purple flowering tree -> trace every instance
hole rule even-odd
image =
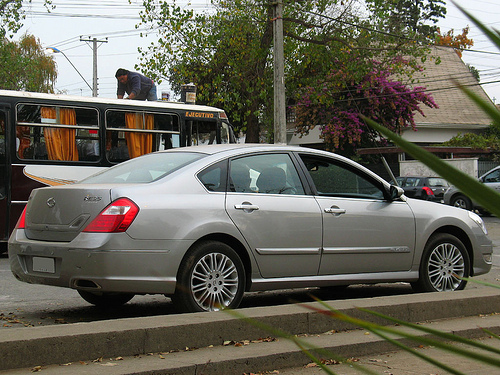
[[[386,68],[376,61],[371,62],[367,73],[361,75],[356,68],[356,64],[338,64],[341,68],[334,71],[321,82],[303,89],[296,105],[296,133],[305,135],[316,126],[321,126],[321,137],[324,141],[327,149],[345,154],[354,153],[358,147],[372,147],[385,144],[385,140],[381,138],[360,119],[360,114],[369,117],[396,133],[400,133],[401,129],[409,127],[416,131],[414,116],[416,112],[424,114],[420,107],[421,103],[431,108],[438,108],[430,94],[425,93],[425,88],[421,87],[410,88],[401,82],[393,79],[394,72],[404,64],[404,60],[400,59],[392,64],[393,68]]]

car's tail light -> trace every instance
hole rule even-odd
[[[424,186],[423,189],[426,193],[429,196],[433,196],[434,194],[434,193],[431,188],[430,188],[426,186]]]
[[[26,207],[27,206],[25,206],[20,217],[19,218],[15,228],[18,229],[24,229],[25,227],[26,208]]]
[[[117,232],[123,232],[127,230],[137,215],[139,209],[137,205],[127,198],[121,198],[108,205],[84,230],[84,232],[104,232],[108,233]]]

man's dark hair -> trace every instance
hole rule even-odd
[[[121,68],[119,68],[116,72],[115,77],[117,78],[121,76],[128,75],[129,71],[125,69]]]

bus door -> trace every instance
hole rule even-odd
[[[0,104],[0,240],[6,240],[9,234],[8,225],[9,212],[8,211],[8,193],[9,191],[8,184],[10,173],[8,175],[7,166],[6,139],[6,130],[8,122],[8,109]],[[3,251],[0,248],[0,253]]]

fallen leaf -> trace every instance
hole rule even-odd
[[[31,371],[32,372],[38,372],[42,370],[42,366],[36,366],[32,368]]]

